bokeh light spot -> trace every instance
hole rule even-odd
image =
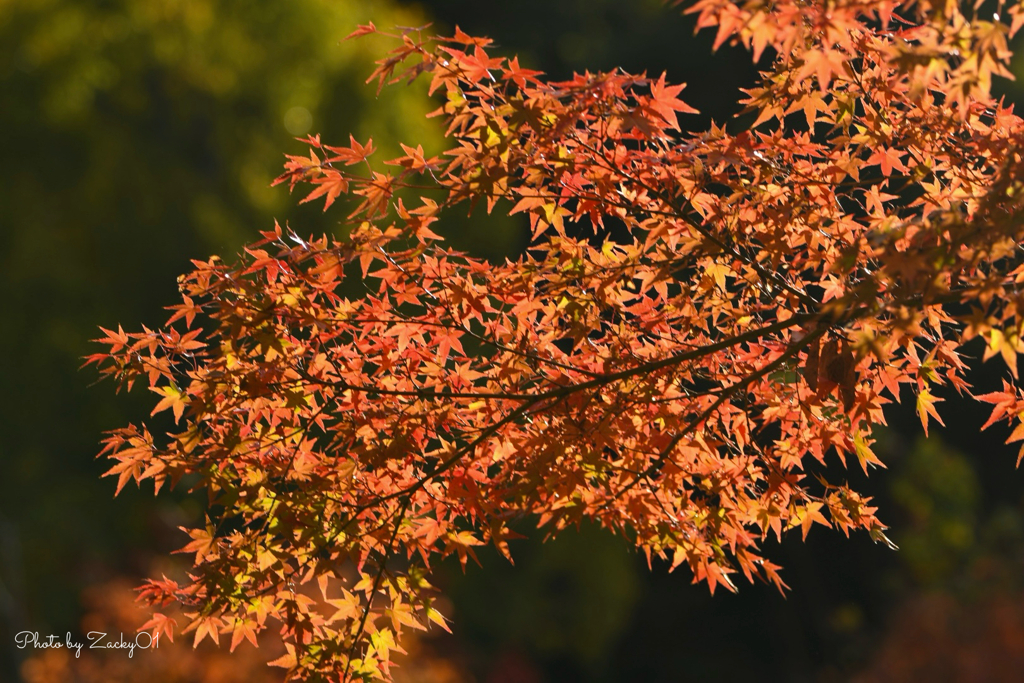
[[[290,134],[297,136],[303,135],[311,129],[312,125],[312,116],[308,109],[297,106],[291,108],[285,113],[283,121],[285,127]]]

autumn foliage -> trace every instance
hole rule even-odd
[[[395,45],[370,78],[380,86],[415,77],[428,78],[452,146],[439,157],[409,145],[400,158],[376,164],[372,141],[334,145],[308,137],[308,156],[290,156],[279,180],[340,215],[344,237],[304,237],[292,228],[266,231],[238,263],[200,262],[179,282],[184,299],[161,330],[106,331],[106,350],[87,359],[124,386],[146,383],[176,426],[167,435],[139,425],[115,431],[104,442],[119,483],[187,484],[210,495],[207,524],[189,531],[194,564],[186,581],[151,580],[140,597],[157,610],[146,628],[225,640],[231,649],[269,629],[277,630],[288,652],[274,662],[294,680],[387,680],[404,629],[447,628],[428,581],[431,564],[454,554],[465,564],[484,543],[506,553],[520,520],[533,521],[550,536],[587,518],[627,538],[643,552],[689,568],[696,580],[734,590],[737,576],[785,584],[759,548],[767,536],[821,524],[888,542],[870,500],[826,476],[826,465],[879,466],[870,438],[888,403],[913,395],[923,426],[938,420],[941,391],[972,395],[962,345],[979,336],[1010,370],[1003,392],[973,397],[994,406],[990,423],[1017,423],[1010,441],[1024,438],[1024,395],[1015,381],[1024,320],[1020,243],[1024,233],[1024,124],[990,92],[992,76],[1009,76],[1007,39],[1024,23],[1024,3],[963,6],[946,0],[679,2],[723,43],[740,43],[770,64],[743,97],[749,117],[696,134],[683,132],[677,117],[695,112],[663,76],[589,72],[558,83],[488,50],[484,37],[384,33]],[[472,207],[529,216],[530,246],[516,259],[494,264],[447,248],[440,236],[447,213]],[[188,617],[177,625],[160,609],[179,603]],[[352,35],[380,34],[371,23]]]

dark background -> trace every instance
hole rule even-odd
[[[378,98],[363,82],[385,45],[372,39],[339,43],[356,25],[371,20],[381,27],[434,23],[439,32],[460,28],[496,39],[496,51],[557,77],[620,67],[689,83],[683,98],[703,113],[688,120],[693,129],[733,116],[739,88],[751,84],[757,72],[747,53],[730,47],[710,54],[711,34],[693,35],[692,21],[655,0],[363,2],[356,0],[5,0],[0,5],[0,436],[0,681],[46,680],[13,644],[14,632],[60,633],[81,628],[91,587],[151,574],[156,560],[183,543],[178,527],[202,518],[198,504],[179,495],[156,497],[127,488],[117,500],[95,454],[103,431],[143,418],[151,402],[140,392],[115,397],[112,384],[93,386],[94,372],[77,370],[97,327],[159,325],[176,296],[175,281],[193,258],[233,254],[276,218],[307,234],[331,231],[337,219],[268,186],[281,167],[282,154],[305,151],[292,136],[320,132],[328,141],[373,135],[386,159],[402,140],[438,151],[443,142],[422,84],[388,89]],[[978,433],[986,411],[948,396],[941,409],[948,426],[924,440],[910,405],[895,408],[877,450],[889,467],[865,481],[858,469],[849,480],[876,497],[900,552],[816,527],[805,544],[794,535],[769,551],[791,589],[785,596],[763,585],[742,586],[738,596],[691,585],[687,573],[652,567],[614,537],[588,527],[545,545],[533,539],[514,544],[515,568],[492,553],[481,553],[483,568],[443,566],[438,581],[449,594],[455,634],[423,641],[421,657],[447,662],[455,681],[663,681],[1018,680],[1024,661],[1024,478],[1001,432]],[[482,217],[455,225],[452,242],[482,255],[497,256],[521,245],[521,225]],[[1002,368],[978,366],[982,385],[998,388]],[[1023,92],[1003,83],[1009,97],[1019,99]]]

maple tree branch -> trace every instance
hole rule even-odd
[[[411,501],[410,497],[406,496],[402,501],[395,515],[395,525],[385,550],[382,554],[381,560],[373,582],[366,606],[362,613],[358,626],[353,636],[353,640],[348,652],[344,672],[341,679],[342,683],[347,683],[352,660],[352,656],[365,628],[369,615],[372,610],[372,603],[380,586],[386,567],[386,563],[392,554],[405,513]]]
[[[699,350],[676,355],[634,368],[606,375],[600,379],[569,386],[534,396],[503,418],[484,429],[476,439],[462,447],[432,470],[408,487],[379,497],[373,502],[355,508],[343,529],[364,511],[393,498],[411,494],[422,488],[427,482],[452,468],[468,453],[495,434],[504,426],[523,416],[538,403],[552,398],[560,400],[574,393],[681,363],[758,337],[765,334],[783,330],[811,319],[811,315],[798,315],[784,321],[720,342],[703,347]]]
[[[570,394],[601,386],[638,375],[645,374],[712,354],[718,351],[766,336],[815,319],[817,314],[803,313],[775,323],[688,351],[612,373],[605,373],[583,383],[562,386],[535,394],[526,394],[511,392],[460,392],[425,390],[402,390],[384,389],[351,384],[343,380],[326,381],[310,375],[304,370],[299,371],[307,381],[318,384],[334,386],[371,395],[387,395],[426,399],[462,398],[467,399],[488,399],[526,401],[533,403],[554,398],[561,398]]]
[[[693,429],[713,415],[715,411],[738,391],[754,382],[771,373],[823,335],[829,328],[821,326],[806,335],[794,345],[789,346],[779,357],[759,370],[744,376],[742,380],[731,385],[724,390],[712,405],[681,428],[653,462],[630,483],[616,494],[606,506],[629,491],[640,481],[660,472],[672,451]]]

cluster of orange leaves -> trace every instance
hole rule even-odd
[[[1024,318],[1019,242],[1024,234],[1024,124],[990,93],[992,75],[1008,75],[1008,39],[1024,22],[1024,3],[972,8],[947,0],[702,0],[684,3],[702,27],[718,27],[717,44],[737,42],[775,57],[744,100],[753,124],[684,134],[676,116],[695,111],[679,98],[683,86],[622,72],[580,74],[559,83],[488,52],[489,40],[462,34],[436,39],[406,30],[371,78],[381,85],[427,76],[453,147],[437,158],[416,147],[381,167],[371,164],[372,143],[332,146],[310,136],[308,156],[290,156],[280,181],[347,213],[343,239],[305,238],[277,226],[233,265],[211,258],[180,279],[183,300],[163,329],[106,333],[106,350],[87,359],[125,386],[144,380],[178,427],[164,436],[135,425],[110,434],[104,451],[120,481],[188,482],[210,494],[208,523],[190,531],[194,565],[186,581],[152,580],[141,592],[150,605],[183,604],[196,641],[225,634],[234,646],[274,627],[288,650],[276,663],[294,680],[386,680],[403,630],[445,625],[427,579],[432,561],[455,554],[464,564],[483,543],[506,553],[518,521],[535,520],[550,536],[587,518],[631,540],[643,552],[689,568],[696,580],[733,590],[736,575],[784,584],[759,547],[768,535],[819,524],[889,542],[869,500],[824,473],[829,463],[878,465],[870,435],[888,402],[912,391],[926,430],[943,387],[970,396],[962,345],[981,336],[1014,377]],[[531,247],[516,259],[494,264],[447,248],[436,231],[453,206],[481,202],[490,211],[529,215]],[[1024,393],[1008,382],[1003,393],[978,397],[995,405],[995,422],[1024,416]],[[169,632],[175,625],[158,611],[147,627]]]

